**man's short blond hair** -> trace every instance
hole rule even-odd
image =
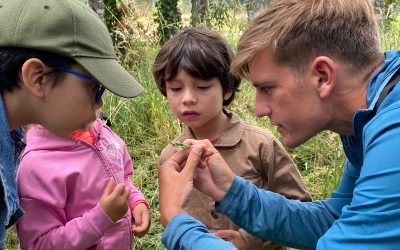
[[[267,48],[272,50],[275,62],[282,65],[286,65],[300,72],[302,67],[308,63],[312,58],[322,55],[328,56],[351,65],[353,70],[359,69],[374,63],[381,54],[378,19],[369,0],[275,0],[261,13],[254,19],[240,38],[237,49],[237,53],[231,65],[232,73],[241,77],[248,77],[249,70],[248,65],[251,59],[261,50]]]

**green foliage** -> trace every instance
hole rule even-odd
[[[230,19],[235,18],[231,15],[231,11],[235,9],[238,3],[230,1],[229,2],[225,1],[215,0],[209,0],[208,2],[209,4],[208,11],[206,15],[206,22],[209,27],[216,27],[220,28],[227,24],[228,23],[230,23]]]
[[[117,25],[122,15],[122,11],[120,7],[120,1],[118,0],[102,0],[104,1],[105,11],[105,16],[104,16],[108,30],[110,31],[114,44],[118,44],[118,37],[116,33],[117,29]]]
[[[384,5],[379,9],[381,20],[381,26],[383,33],[387,33],[391,31],[392,27],[394,21],[395,23],[397,18],[398,19],[397,11],[398,5],[397,1],[391,0],[386,0],[385,2],[384,0]]]
[[[400,8],[399,0],[385,0],[383,4],[385,4],[381,8],[381,28],[382,46],[385,50],[390,49],[398,49],[400,45],[400,25],[399,6]]]
[[[164,44],[165,42],[179,31],[181,27],[181,14],[178,8],[178,0],[157,0],[156,5],[155,20],[158,25],[157,32],[159,39],[160,44]]]
[[[157,88],[151,74],[151,66],[157,51],[156,26],[152,19],[147,18],[152,10],[139,8],[139,6],[127,4],[128,8],[124,8],[123,14],[113,32],[123,38],[116,46],[124,47],[125,53],[118,52],[119,57],[124,66],[130,70],[136,78],[146,89],[145,93],[135,99],[123,99],[107,92],[103,98],[104,104],[103,110],[109,117],[113,124],[113,129],[125,142],[134,161],[134,174],[131,181],[143,192],[149,202],[152,224],[147,235],[142,238],[135,238],[135,249],[146,250],[152,250],[165,249],[161,242],[162,229],[160,221],[157,172],[158,166],[158,157],[162,149],[182,132],[183,127],[172,114],[164,97]],[[337,186],[340,179],[345,158],[338,136],[330,132],[323,132],[296,149],[289,150],[290,154],[299,168],[308,189],[314,199],[322,199],[330,197],[331,193]],[[226,5],[217,6],[217,0],[212,0],[214,4],[211,11],[218,9],[209,19],[212,24],[229,42],[234,48],[247,20],[245,10],[242,6],[232,4],[227,1]],[[244,121],[269,129],[278,137],[281,137],[269,123],[267,118],[258,119],[254,114],[254,89],[246,80],[241,83],[241,90],[229,108],[240,116]],[[400,47],[400,19],[396,16],[384,31],[382,37],[383,49],[395,49]],[[15,226],[7,231],[7,238],[5,249],[19,249]],[[220,18],[226,21],[215,20]],[[162,6],[158,5],[159,11]]]
[[[149,51],[150,50],[157,45],[157,38],[154,20],[148,18],[148,14],[151,10],[151,6],[146,6],[148,5],[141,6],[137,4],[130,3],[121,4],[121,8],[123,11],[123,15],[119,20],[117,28],[114,32],[118,38],[117,44],[115,44],[117,55],[122,63],[124,65],[129,68],[136,69],[147,59]]]
[[[382,47],[385,49],[395,49],[400,47],[400,18],[399,16],[395,16],[390,19],[391,20],[386,20],[382,28],[383,29],[382,36]]]

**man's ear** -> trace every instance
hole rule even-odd
[[[313,79],[315,79],[315,84],[320,97],[324,99],[330,96],[333,90],[335,82],[335,76],[336,72],[335,63],[331,58],[324,56],[320,56],[315,58],[311,65],[313,74]]]
[[[21,71],[21,79],[22,83],[26,89],[28,91],[32,94],[38,98],[45,98],[45,75],[49,72],[49,68],[40,60],[36,58],[31,58],[26,61],[22,66]]]

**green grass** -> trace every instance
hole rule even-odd
[[[166,145],[182,132],[183,127],[172,115],[164,98],[156,87],[151,74],[151,65],[158,48],[150,43],[143,43],[143,37],[129,38],[131,42],[125,54],[120,57],[127,67],[132,69],[132,73],[145,88],[146,92],[137,98],[131,99],[123,99],[107,93],[104,98],[104,110],[109,116],[113,124],[113,129],[126,143],[134,162],[134,175],[131,181],[144,193],[150,204],[152,221],[151,228],[146,236],[135,241],[135,249],[148,250],[165,249],[161,242],[162,228],[160,222],[158,195],[157,166],[158,156],[162,149]],[[308,189],[314,199],[323,199],[329,197],[339,182],[345,157],[341,147],[338,135],[328,132],[323,132],[316,136],[306,143],[296,149],[288,150],[299,168]],[[257,119],[253,113],[254,105],[254,90],[247,81],[242,81],[241,90],[229,108],[240,115],[244,120],[262,127],[269,129],[279,138],[274,128],[270,126],[267,118]],[[398,29],[389,29],[382,37],[383,47],[387,49],[400,47]],[[218,31],[225,36],[231,45],[235,47],[240,29],[245,25],[238,23],[230,27],[222,27]],[[6,249],[19,249],[18,242],[15,231],[15,226],[7,231]]]

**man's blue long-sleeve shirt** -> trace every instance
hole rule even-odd
[[[354,136],[341,136],[342,141],[347,160],[340,184],[332,197],[322,201],[308,202],[303,202],[288,200],[278,194],[258,189],[248,182],[236,176],[233,183],[228,192],[216,208],[218,212],[225,214],[243,229],[262,238],[271,240],[278,243],[299,248],[336,249],[397,249],[400,245],[400,156],[399,152],[400,146],[400,87],[398,83],[381,104],[374,116],[372,111],[381,92],[400,65],[400,51],[387,51],[385,55],[385,61],[383,67],[374,75],[369,83],[366,100],[368,109],[359,111],[355,114],[353,122]],[[163,242],[168,249],[203,249],[205,245],[210,249],[235,249],[232,245],[209,234],[204,226],[187,215],[181,214],[172,219],[166,228],[163,237]]]

